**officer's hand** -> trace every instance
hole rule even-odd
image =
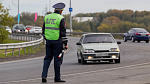
[[[68,45],[66,45],[65,48],[66,51],[68,49]]]

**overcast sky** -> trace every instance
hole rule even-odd
[[[73,10],[72,14],[74,15],[78,13],[89,13],[102,12],[106,12],[110,9],[116,9],[121,10],[130,9],[136,11],[134,10],[142,11],[147,10],[145,11],[150,11],[150,0],[71,0],[72,2],[72,6]],[[45,11],[47,5],[47,9],[49,12],[49,4],[50,6],[50,11],[52,11],[54,10],[51,6],[55,4],[55,3],[62,2],[66,4],[66,8],[64,9],[63,14],[69,14],[70,0],[19,0],[20,4],[20,13],[26,11],[24,12],[29,12],[33,13],[37,12],[40,15],[44,15],[44,11]],[[8,12],[10,12],[10,15],[16,16],[18,13],[18,0],[0,0],[5,8],[9,8],[12,9]],[[50,5],[49,3],[50,1]]]

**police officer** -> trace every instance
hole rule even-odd
[[[63,46],[62,48],[63,43],[62,42],[62,37],[66,37],[66,35],[65,20],[63,16],[61,16],[62,12],[65,7],[65,4],[63,3],[58,3],[54,5],[53,4],[53,8],[55,8],[55,9],[54,13],[46,15],[44,21],[43,27],[42,30],[43,30],[42,34],[44,34],[44,38],[46,39],[46,55],[44,59],[43,69],[42,76],[42,81],[43,83],[47,82],[47,75],[49,66],[54,56],[54,61],[55,77],[54,82],[66,82],[60,78],[60,67],[62,63],[63,56],[63,54],[60,58],[59,55],[62,51]],[[67,43],[65,43],[65,47],[66,49],[68,48]]]

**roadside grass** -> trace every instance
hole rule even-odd
[[[11,39],[7,39],[6,41],[5,39],[3,44],[12,43],[18,43],[25,42],[27,41],[23,41]]]
[[[123,36],[114,36],[115,39],[123,39]]]
[[[45,46],[43,46],[42,42],[39,46],[35,45],[37,46],[32,46],[25,48],[20,48],[20,55],[23,55],[24,56],[28,54],[34,54],[38,52],[43,50],[44,48],[45,50]],[[5,56],[5,50],[0,50],[0,58],[14,57],[19,57],[19,49],[14,49],[14,56],[12,53],[12,49],[8,49],[7,52],[7,56]]]

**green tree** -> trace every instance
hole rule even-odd
[[[101,24],[101,26],[97,27],[98,31],[102,33],[108,33],[110,29],[110,25],[108,24]]]
[[[114,24],[118,24],[121,20],[118,18],[114,16],[110,16],[112,17],[108,17],[104,19],[102,23],[105,23],[110,25]]]
[[[4,5],[3,7],[1,1],[0,3],[0,43],[4,43],[4,40],[7,39],[8,39],[8,35],[9,35],[8,31],[6,31],[5,26],[11,25],[13,21],[13,17],[9,15],[9,9],[4,9]]]

